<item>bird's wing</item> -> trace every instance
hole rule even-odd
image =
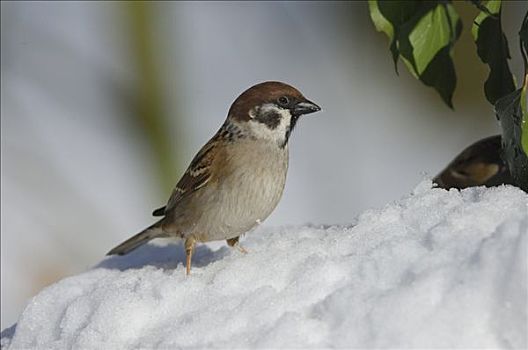
[[[214,137],[205,145],[202,148],[194,158],[186,171],[175,187],[166,206],[158,209],[153,212],[153,216],[160,216],[165,215],[179,203],[183,198],[200,189],[210,181],[212,172],[212,166],[214,158],[212,150],[219,146]]]

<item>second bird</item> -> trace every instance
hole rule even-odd
[[[112,249],[107,255],[124,255],[154,238],[173,237],[185,240],[186,260],[186,273],[190,274],[192,253],[196,242],[205,242],[225,239],[230,246],[238,246],[239,236],[247,232],[269,216],[277,205],[283,193],[288,166],[288,140],[300,116],[319,111],[320,107],[308,100],[295,87],[279,82],[264,82],[248,89],[235,100],[230,109],[226,121],[213,137],[197,154],[182,177],[177,184],[165,206],[154,211],[153,216],[164,216],[154,224]]]

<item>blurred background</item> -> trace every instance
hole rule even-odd
[[[434,176],[462,149],[476,140],[500,132],[491,107],[485,100],[482,88],[488,70],[478,59],[468,26],[478,12],[467,2],[455,2],[466,28],[455,50],[458,84],[454,99],[455,112],[446,107],[436,93],[411,77],[402,63],[399,77],[395,74],[386,36],[376,32],[369,18],[367,2],[133,2],[1,2],[1,329],[15,322],[29,299],[45,286],[61,278],[88,269],[102,259],[110,248],[152,222],[151,211],[167,202],[170,191],[196,152],[219,129],[233,100],[250,85],[271,79],[291,83],[323,108],[323,112],[303,118],[290,141],[291,162],[284,198],[265,226],[349,223],[366,208],[379,207],[410,192],[421,179]],[[503,4],[503,23],[512,53],[512,70],[520,78],[522,67],[516,36],[528,4],[520,1]]]

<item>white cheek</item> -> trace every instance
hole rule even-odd
[[[272,129],[262,123],[255,120],[249,120],[249,126],[253,135],[259,139],[264,139],[277,142],[280,146],[284,143],[287,131],[290,125],[291,119],[291,115],[289,110],[277,108],[276,106],[266,105],[261,108],[265,108],[274,110],[281,115],[279,124],[276,128]]]

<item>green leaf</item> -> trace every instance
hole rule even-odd
[[[415,17],[419,9],[418,3],[414,1],[373,1],[377,3],[377,8],[381,16],[387,20],[391,25],[393,29],[393,36],[388,38],[391,40],[390,47],[396,71],[398,73],[397,63],[400,56],[399,45],[399,38],[401,29],[403,25],[414,17]],[[418,77],[414,70],[413,65],[414,63],[402,56],[401,56],[409,70],[417,79]]]
[[[528,11],[525,15],[519,34],[520,43],[520,47],[524,65],[524,80],[523,89],[521,95],[521,109],[523,118],[522,121],[522,144],[525,154],[528,154],[528,106],[527,108],[528,100],[527,92],[528,88]]]
[[[475,41],[477,40],[478,36],[478,31],[479,27],[483,21],[483,20],[487,18],[491,15],[499,15],[501,8],[501,0],[490,0],[484,5],[481,4],[482,8],[480,12],[475,19],[472,28],[472,34]]]
[[[454,43],[460,35],[462,27],[459,17],[450,4],[434,3],[428,2],[429,7],[423,6],[419,16],[402,26],[400,40],[400,46],[401,56],[412,62],[416,75],[426,85],[435,88],[447,105],[452,108],[452,98],[456,84],[456,75],[451,55]]]
[[[508,61],[510,57],[507,39],[502,30],[501,21],[501,0],[490,0],[483,5],[487,11],[481,11],[476,18],[472,28],[472,33],[477,46],[477,53],[481,60],[489,66],[490,72],[488,77],[484,85],[484,89],[487,100],[493,104],[501,97],[507,95],[515,90],[515,85],[514,78],[509,68]]]
[[[508,166],[516,184],[525,191],[528,191],[528,157],[523,144],[522,146],[521,139],[525,137],[526,121],[526,109],[521,106],[526,104],[526,84],[525,86],[497,100],[495,108],[502,130],[503,147],[504,153],[503,157]]]
[[[456,76],[451,56],[453,47],[461,32],[461,20],[451,4],[446,1],[405,1],[369,0],[369,6],[372,19],[377,29],[386,33],[391,41],[390,48],[396,65],[400,56],[411,73],[426,85],[434,88],[439,92],[445,103],[452,107],[452,98],[456,83]]]
[[[440,50],[449,46],[452,39],[452,35],[456,30],[456,23],[460,18],[451,5],[445,6],[438,5],[421,18],[409,35],[409,40],[413,49],[413,54],[416,65],[417,72],[420,76],[429,64]]]
[[[527,57],[528,45],[528,13],[526,13],[519,34],[521,54],[523,58],[525,71],[524,74],[523,85],[518,89],[497,100],[495,107],[496,113],[501,125],[503,141],[504,159],[507,163],[516,185],[528,192],[528,120],[527,101],[528,79],[528,61]]]
[[[527,103],[528,95],[527,97],[528,83],[528,73],[525,77],[525,83],[522,90],[521,97],[522,124],[521,129],[522,127],[522,146],[525,154],[528,154],[528,116]]]
[[[436,54],[433,60],[429,64],[419,79],[426,85],[435,88],[442,98],[445,103],[451,108],[453,108],[452,102],[452,98],[456,85],[456,76],[455,69],[450,52],[450,48],[446,46]]]
[[[375,26],[377,31],[385,33],[388,37],[390,41],[390,48],[395,66],[396,73],[398,73],[397,67],[397,63],[399,55],[396,42],[394,39],[394,29],[392,25],[381,13],[378,6],[378,1],[374,0],[369,0],[368,2],[371,19]]]
[[[375,0],[369,0],[368,2],[371,19],[375,26],[377,31],[385,33],[392,42],[394,35],[394,31],[393,27],[389,21],[384,17],[379,10],[378,6],[378,2]]]

